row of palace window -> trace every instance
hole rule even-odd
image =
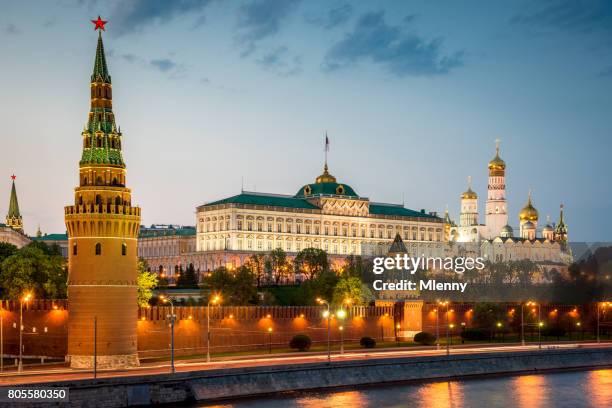
[[[303,234],[309,234],[320,235],[320,226],[315,224],[313,229],[310,224],[304,224],[303,229],[301,224],[295,224],[295,228],[289,222],[285,227],[285,231],[283,231],[282,224],[278,222],[276,230],[277,233],[290,233]],[[416,230],[412,230],[411,235],[408,231],[404,231],[403,239],[407,240],[411,239],[416,240],[420,238],[421,241],[431,241],[435,240],[442,241],[442,235],[440,231],[435,234],[431,231],[420,231],[420,236]],[[330,229],[330,226],[324,226],[323,235],[342,236],[349,237],[349,228],[334,226]],[[207,223],[205,232],[213,232],[226,230],[230,230],[229,221],[225,221],[225,229],[222,229],[224,225],[222,221],[218,223]],[[253,221],[247,221],[246,226],[246,231],[254,231],[253,227],[255,226],[257,232],[263,232],[263,222],[258,222],[254,225]],[[384,229],[370,228],[370,238],[384,238]],[[391,229],[387,229],[386,238],[391,240],[395,235],[395,231]],[[243,230],[244,225],[242,220],[237,220],[237,230]],[[351,237],[357,237],[358,229],[355,227],[351,228]],[[267,232],[273,232],[273,223],[267,223]],[[361,227],[360,234],[362,238],[366,238],[366,229]]]
[[[102,244],[100,243],[96,243],[95,246],[95,255],[97,256],[102,255]],[[127,244],[123,243],[121,247],[121,255],[126,257],[127,253]],[[72,254],[73,256],[77,256],[78,252],[78,248],[77,244],[73,244],[72,250]]]

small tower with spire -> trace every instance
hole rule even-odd
[[[16,176],[12,175],[11,177],[12,181],[11,193],[9,203],[9,209],[6,218],[6,225],[11,228],[19,232],[23,233],[23,222],[22,217],[20,213],[18,200],[16,190],[15,182]]]
[[[566,245],[568,238],[568,228],[564,220],[564,206],[562,203],[560,206],[560,211],[559,220],[555,228],[554,235],[554,239],[562,245]]]

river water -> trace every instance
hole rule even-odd
[[[583,407],[612,408],[612,369],[564,372],[506,377],[499,377],[416,384],[363,387],[359,389],[327,392],[313,392],[295,393],[279,397],[240,400],[214,405],[200,405],[200,407],[247,408],[357,408],[366,407],[385,408],[408,407],[437,408],[455,408],[470,407],[483,408],[515,408],[558,407],[579,408]]]

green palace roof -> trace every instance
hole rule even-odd
[[[61,233],[56,233],[54,234],[46,234],[42,236],[38,237],[31,237],[32,240],[37,241],[63,241],[68,240],[68,238],[67,233],[59,234]]]
[[[359,197],[353,189],[353,188],[345,184],[334,182],[320,182],[305,185],[296,193],[295,197],[301,197],[323,195],[334,195],[350,197],[355,198]]]
[[[228,198],[205,204],[198,208],[201,208],[227,204],[234,204],[253,205],[284,208],[301,209],[320,210],[320,208],[311,203],[305,198],[301,198],[298,196],[293,196],[271,194],[250,192],[242,192],[242,193]],[[399,204],[394,204],[376,203],[370,202],[369,207],[370,214],[376,215],[405,217],[424,218],[435,220],[442,220],[439,217],[420,211],[408,209]],[[335,184],[333,183],[320,183],[323,184]]]
[[[315,210],[320,208],[303,199],[285,195],[268,194],[251,192],[243,192],[240,194],[224,199],[205,204],[204,203],[203,207],[226,204],[238,204],[253,205],[270,206],[288,208],[313,209]]]
[[[370,214],[385,215],[392,216],[415,217],[436,219],[440,219],[439,217],[426,213],[424,210],[418,211],[406,208],[400,204],[394,204],[378,203],[370,202],[369,209]]]
[[[180,228],[146,229],[141,229],[139,234],[139,238],[159,237],[166,236],[196,236],[196,231],[195,227],[182,227]]]

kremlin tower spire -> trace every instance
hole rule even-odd
[[[140,208],[131,205],[131,189],[126,188],[126,167],[122,157],[122,134],[117,129],[112,108],[112,84],[106,61],[101,31],[105,30],[106,21],[99,18],[92,21],[99,32],[93,70],[90,83],[91,98],[87,124],[82,132],[82,153],[79,165],[79,185],[75,189],[74,205],[65,206],[65,219],[69,240],[69,261],[68,298],[69,309],[68,330],[68,355],[72,368],[91,368],[93,364],[94,347],[92,335],[95,320],[97,324],[97,367],[102,368],[124,368],[138,365],[136,325],[137,317],[137,239],[140,222]]]
[[[16,190],[15,182],[16,176],[12,175],[11,177],[12,181],[12,185],[8,213],[6,217],[6,225],[11,228],[19,232],[23,232],[23,222],[22,217],[20,213]]]

